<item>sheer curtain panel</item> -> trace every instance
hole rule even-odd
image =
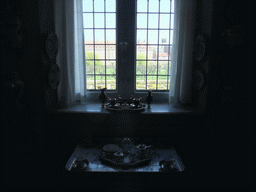
[[[192,74],[192,66],[193,58],[192,60],[193,52],[193,43],[195,20],[195,15],[196,7],[195,0],[174,0],[174,29],[173,44],[171,56],[172,60],[171,63],[169,95],[169,102],[174,103],[179,101],[184,104],[189,104],[192,100],[191,90]]]
[[[55,18],[55,23],[56,33],[58,37],[59,41],[59,52],[57,58],[57,64],[60,66],[62,78],[58,89],[59,97],[60,102],[62,107],[67,107],[76,103],[77,102],[82,102],[86,101],[86,76],[85,53],[84,43],[83,22],[83,0],[54,0]]]

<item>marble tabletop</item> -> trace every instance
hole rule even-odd
[[[100,160],[100,156],[99,155],[100,151],[99,148],[85,148],[81,147],[78,145],[69,159],[65,167],[68,171],[72,171],[72,163],[78,158],[84,158],[88,160],[89,162],[89,169],[87,169],[87,171],[96,172],[157,172],[161,171],[159,164],[160,160],[175,160],[178,172],[184,171],[185,167],[182,161],[174,149],[155,149],[156,151],[155,155],[152,156],[151,161],[147,164],[142,166],[126,168],[125,170],[121,167],[113,166],[109,164],[106,164]]]

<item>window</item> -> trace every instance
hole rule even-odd
[[[169,71],[170,66],[171,62],[171,51],[173,28],[173,15],[172,4],[170,0],[152,1],[154,0],[137,0],[137,26],[136,49],[137,49],[136,56],[136,90],[149,90],[147,89],[158,91],[168,91]]]
[[[109,90],[116,90],[116,4],[115,0],[94,0],[88,1],[88,0],[83,2],[84,32],[85,46],[86,56],[87,90],[96,90],[101,87],[105,87]]]
[[[169,71],[171,64],[171,55],[173,28],[173,2],[170,0],[133,0],[129,1],[121,0],[84,0],[83,5],[84,34],[86,57],[87,89],[91,95],[98,94],[99,87],[106,87],[108,96],[113,97],[119,94],[124,98],[128,98],[131,94],[137,97],[141,96],[145,98],[148,90],[153,90],[154,94],[160,99],[167,98],[169,83]]]

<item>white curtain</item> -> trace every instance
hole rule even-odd
[[[193,39],[194,35],[195,17],[196,7],[195,0],[174,0],[174,23],[173,44],[171,56],[172,59],[170,73],[169,102],[172,103],[179,101],[184,104],[190,104],[192,101],[191,89],[192,75]]]
[[[61,82],[58,88],[59,98],[60,102],[64,108],[72,105],[77,102],[82,102],[86,101],[86,75],[85,54],[83,26],[83,4],[83,0],[54,0],[55,16],[55,25],[56,33],[58,37],[59,41],[59,50],[57,58],[57,63],[60,67],[61,71]]]

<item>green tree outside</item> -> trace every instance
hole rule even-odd
[[[156,62],[149,62],[148,65],[147,69],[147,73],[151,75],[156,74],[157,70],[157,66]]]
[[[146,76],[146,55],[142,54],[138,54],[136,59],[140,59],[135,63],[137,63],[136,68],[136,75],[144,75],[142,76],[138,76],[136,77],[137,85],[136,87],[142,89],[140,88],[144,89]],[[94,52],[86,52],[86,68],[87,74],[89,74],[93,75],[94,73]],[[95,74],[105,74],[105,67],[104,62],[100,61],[101,60],[96,60],[95,63]],[[147,69],[147,73],[152,75],[156,75],[157,67],[156,63],[149,62],[148,65]],[[167,68],[166,68],[168,64],[164,62],[160,62],[162,63],[159,63],[159,69],[158,74],[161,75],[167,75]],[[107,65],[107,74],[115,74],[115,63],[111,62],[111,63]],[[106,80],[109,85],[115,86],[115,76],[113,77],[109,76]],[[161,77],[160,75],[159,80],[159,84],[166,85],[166,77]],[[100,78],[103,84],[105,83],[102,81],[103,76],[96,76],[96,80]],[[150,87],[152,86],[152,88],[155,87],[152,82],[148,82]],[[93,83],[93,79],[89,78],[88,77],[89,82],[95,84]],[[99,59],[98,55],[95,55],[95,59]],[[150,77],[149,75],[148,80],[153,80],[151,76]]]
[[[93,62],[94,57],[94,53],[92,52],[86,52],[86,68],[87,74],[94,74],[94,60]],[[98,60],[96,60],[95,63],[95,73],[98,74],[105,74],[105,67],[102,61]],[[98,55],[95,55],[95,59],[99,59]]]
[[[107,66],[107,72],[111,74],[115,74],[116,72],[116,68],[115,63],[111,62],[109,66]]]
[[[137,55],[137,59],[141,59],[138,61],[137,62],[137,67],[136,65],[137,75],[142,74],[146,74],[146,56],[143,54],[139,54]],[[144,61],[139,61],[142,60]]]
[[[146,81],[145,83],[146,74],[146,55],[142,54],[138,54],[136,58],[141,60],[142,61],[137,61],[136,70],[136,75],[145,75],[145,76],[137,76],[136,79],[136,88],[139,89],[145,89],[145,87]],[[157,63],[155,62],[148,62],[147,70],[147,74],[150,75],[157,75]],[[167,75],[168,73],[167,69],[168,65],[168,61],[164,62],[159,62],[158,71],[158,75]],[[158,88],[161,89],[162,89],[167,86],[167,77],[165,76],[159,76],[158,79]],[[156,77],[157,76],[148,76],[147,80],[152,80],[148,82],[148,88],[152,89],[156,89],[156,83],[155,85]]]

